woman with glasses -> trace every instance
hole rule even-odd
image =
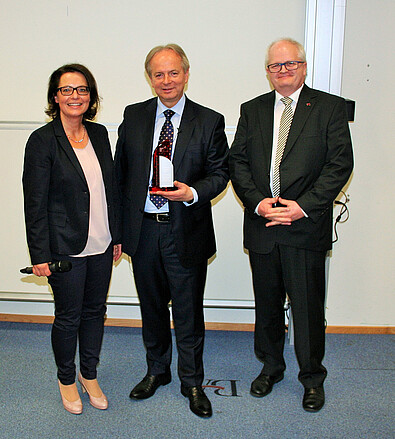
[[[49,78],[46,114],[53,120],[32,133],[26,144],[23,175],[25,218],[28,245],[35,276],[47,276],[53,292],[55,307],[55,316],[51,336],[57,369],[58,383],[64,408],[74,414],[82,413],[82,404],[76,385],[75,355],[78,341],[79,349],[79,370],[78,377],[83,391],[88,393],[91,405],[98,409],[107,409],[108,402],[98,383],[96,368],[99,360],[104,328],[105,305],[112,269],[112,261],[118,260],[121,255],[118,227],[118,199],[113,170],[113,162],[107,130],[104,126],[91,122],[95,118],[100,102],[96,82],[92,74],[84,65],[71,64],[60,67]],[[51,272],[48,264],[54,261],[70,261],[72,269],[67,272]]]

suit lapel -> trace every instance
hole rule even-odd
[[[259,151],[256,151],[256,159],[261,162],[264,166],[264,175],[267,175],[270,169],[273,139],[274,108],[275,92],[273,91],[269,93],[262,96],[259,102],[260,107],[256,113],[260,115],[259,120],[259,126],[261,133],[262,139],[263,149]]]
[[[53,119],[53,126],[55,135],[60,146],[64,151],[74,167],[77,173],[87,187],[86,179],[78,159],[67,137],[62,125],[60,118]]]
[[[186,150],[192,135],[195,128],[194,120],[196,116],[194,111],[193,104],[187,97],[186,101],[180,124],[177,137],[173,159],[174,172],[176,172],[181,163]]]
[[[146,179],[150,178],[149,177],[153,147],[153,139],[155,127],[156,112],[157,106],[157,98],[154,98],[149,101],[144,109],[144,113],[139,121],[140,125],[137,129],[142,131],[142,144],[144,149],[143,153],[144,161],[144,170],[146,174]]]
[[[283,156],[283,161],[287,155],[290,151],[299,137],[303,129],[305,124],[313,109],[315,104],[316,93],[311,89],[308,86],[304,85],[301,91],[295,111],[291,127],[289,133],[286,145]]]

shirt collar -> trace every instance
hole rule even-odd
[[[304,85],[303,83],[302,86],[298,89],[292,94],[289,97],[297,104],[301,91]],[[281,103],[280,99],[284,97],[284,96],[279,93],[275,90],[275,106],[279,105],[279,103]]]
[[[164,105],[159,98],[158,96],[157,101],[157,106],[156,117],[162,115],[165,110],[170,109],[174,111],[177,115],[182,116],[186,101],[186,97],[184,93],[179,101],[172,107],[170,108]]]

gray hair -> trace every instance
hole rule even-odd
[[[265,61],[265,68],[268,64],[269,60],[269,53],[273,46],[278,43],[281,42],[287,42],[295,46],[298,50],[298,57],[299,57],[301,61],[306,62],[306,55],[305,50],[302,44],[301,44],[295,40],[290,38],[282,38],[277,40],[276,40],[269,45],[266,52]]]
[[[152,72],[150,64],[153,57],[158,53],[165,50],[173,50],[176,54],[180,56],[181,60],[182,67],[185,74],[187,72],[190,66],[189,61],[183,49],[177,44],[172,43],[170,44],[157,46],[150,50],[150,51],[146,57],[145,62],[145,70],[149,77],[151,77]]]

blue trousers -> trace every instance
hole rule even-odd
[[[55,318],[52,329],[51,339],[60,382],[65,385],[74,384],[76,375],[75,358],[78,340],[79,346],[80,368],[82,376],[87,379],[96,379],[96,367],[99,361],[104,329],[104,317],[106,310],[106,301],[112,270],[112,244],[103,254],[84,257],[70,257],[62,255],[53,255],[53,260],[71,260],[73,269],[65,273],[53,273],[48,277],[48,281],[52,288],[55,305]]]
[[[176,341],[178,353],[178,372],[181,382],[188,387],[201,385],[204,377],[203,362],[204,332],[203,297],[207,271],[207,262],[201,263],[189,268],[183,267],[180,262],[176,250],[176,238],[172,232],[170,224],[159,223],[150,219],[143,219],[139,245],[132,259],[135,281],[140,302],[143,327],[143,339],[147,353],[148,374],[157,375],[170,372],[170,368],[172,353],[172,340],[170,326],[170,316],[168,305],[171,299]]]

